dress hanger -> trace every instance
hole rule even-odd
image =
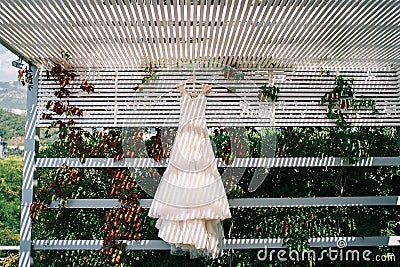
[[[196,80],[195,75],[188,77],[187,80],[182,83],[176,85],[176,87],[180,93],[185,93],[185,92],[192,96],[192,97],[195,96],[197,97],[201,92],[204,88],[204,82],[200,82]],[[201,85],[201,91],[199,92],[195,92],[196,86],[197,85]],[[187,90],[188,86],[190,89],[190,84],[192,89],[191,92]]]
[[[194,75],[189,77],[188,77],[186,81],[183,82],[176,85],[176,87],[181,94],[187,93],[192,97],[196,97],[200,95],[202,92],[204,95],[208,95],[211,92],[212,86],[203,82],[197,81]],[[201,90],[197,92],[195,92],[196,86],[194,85],[201,85]],[[189,92],[187,89],[188,86],[186,85],[192,85],[192,92]]]

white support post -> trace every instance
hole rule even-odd
[[[27,111],[25,131],[24,156],[24,164],[23,173],[22,190],[20,236],[20,250],[19,267],[27,267],[33,265],[33,260],[31,256],[32,241],[31,238],[32,222],[30,216],[30,208],[33,198],[33,193],[35,169],[36,151],[37,146],[36,142],[37,130],[36,126],[37,116],[37,102],[39,73],[37,67],[32,66],[33,75],[34,75],[32,88],[27,93]]]
[[[399,106],[400,104],[400,69],[397,69],[397,106]],[[398,143],[399,155],[400,157],[400,127],[397,126],[396,128],[397,130]]]

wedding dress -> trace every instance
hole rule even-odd
[[[202,91],[194,98],[188,93],[185,83],[177,88],[181,92],[180,107],[180,117],[178,129],[170,155],[168,165],[155,194],[149,213],[150,217],[158,218],[156,226],[159,230],[158,236],[171,245],[171,253],[177,255],[189,252],[192,259],[199,256],[216,258],[222,255],[224,246],[224,235],[221,220],[231,217],[229,206],[222,181],[219,173],[206,126],[205,112],[207,99],[206,95],[212,87],[208,85],[202,85]]]

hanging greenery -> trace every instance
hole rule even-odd
[[[229,66],[224,66],[224,68],[222,70],[224,77],[229,80],[231,79],[234,80],[240,80],[244,79],[244,73],[239,70],[239,66],[241,65],[233,64]]]
[[[354,78],[346,78],[341,75],[335,75],[334,79],[334,87],[331,91],[327,93],[321,98],[320,105],[327,105],[327,117],[330,119],[335,119],[336,126],[343,129],[350,126],[350,124],[347,120],[348,115],[347,115],[346,111],[351,109],[358,110],[364,108],[371,109],[373,114],[377,114],[378,110],[376,109],[376,105],[374,100],[365,98],[364,96],[361,96],[361,99],[355,99],[355,92],[353,86]],[[331,72],[328,70],[321,70],[321,75],[325,74],[329,77],[331,76]]]
[[[76,75],[74,71],[64,69],[59,65],[55,65],[47,74],[48,78],[56,81],[60,85],[53,93],[59,100],[49,100],[45,106],[48,111],[42,114],[43,119],[53,120],[45,132],[45,137],[50,138],[52,133],[58,136],[51,147],[53,157],[79,158],[83,164],[87,158],[110,157],[120,161],[123,157],[120,132],[111,129],[105,129],[101,131],[95,129],[87,130],[75,125],[75,117],[84,117],[84,111],[77,107],[70,104],[68,100],[72,92],[72,88]],[[105,211],[104,242],[101,251],[104,255],[104,263],[108,263],[114,266],[120,266],[125,253],[124,245],[121,240],[132,240],[140,238],[140,226],[142,217],[140,206],[137,200],[140,195],[135,180],[128,175],[123,169],[115,170],[104,168],[98,174],[110,183],[109,197],[117,196],[122,206]],[[56,210],[57,214],[55,220],[62,225],[58,220],[69,221],[62,217],[66,214],[65,208],[69,200],[86,193],[90,180],[86,180],[89,175],[100,170],[91,170],[77,169],[65,165],[55,170],[51,170],[41,177],[39,186],[35,191],[35,197],[30,208],[30,216],[36,223],[46,219],[42,212],[48,213],[47,206],[52,201],[58,201],[60,207]],[[83,92],[90,93],[94,91],[94,85],[84,79],[79,87]],[[69,222],[65,228],[75,228]],[[58,227],[53,227],[53,231],[57,231]],[[58,117],[53,119],[53,115]]]
[[[18,71],[18,76],[17,78],[18,80],[22,85],[23,86],[27,85],[29,91],[30,90],[31,90],[33,86],[33,75],[30,67],[22,66]]]
[[[279,92],[280,90],[279,88],[275,86],[270,86],[265,84],[261,86],[261,90],[259,92],[258,97],[260,101],[264,101],[268,100],[273,102],[277,101]]]
[[[321,98],[320,105],[327,105],[327,117],[330,119],[335,119],[338,133],[341,138],[339,145],[342,147],[342,155],[347,158],[351,164],[356,163],[359,158],[369,156],[368,152],[363,149],[363,146],[358,138],[356,138],[352,130],[351,123],[347,122],[348,115],[347,111],[352,109],[357,110],[364,108],[367,109],[371,109],[373,114],[377,114],[378,111],[374,100],[368,99],[363,96],[359,99],[355,98],[355,91],[353,86],[354,82],[354,78],[346,78],[341,75],[334,75],[334,88],[329,92],[328,92]],[[328,70],[321,70],[319,74],[331,77],[331,72]]]

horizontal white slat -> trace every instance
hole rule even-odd
[[[0,246],[0,251],[18,251],[20,247],[18,246]]]
[[[206,114],[207,120],[215,120],[209,123],[209,127],[218,126],[271,126],[272,121],[268,119],[254,118],[243,118],[243,114],[247,114],[249,109],[257,116],[267,108],[267,113],[261,117],[273,117],[273,126],[279,127],[288,126],[334,126],[334,120],[326,119],[326,107],[319,104],[321,97],[333,88],[333,77],[320,76],[318,70],[308,71],[283,70],[280,75],[284,74],[287,80],[276,85],[281,89],[276,103],[260,102],[257,96],[260,85],[269,83],[269,75],[248,77],[255,80],[227,80],[222,76],[221,69],[216,68],[211,70],[196,68],[196,78],[215,83],[213,92],[208,96]],[[143,74],[142,70],[132,70],[135,76],[129,75],[129,71],[124,72],[116,71],[102,71],[108,75],[97,75],[92,81],[95,85],[95,92],[90,94],[81,93],[73,93],[69,99],[69,104],[79,106],[84,112],[84,117],[75,119],[78,126],[88,127],[137,126],[177,126],[179,115],[179,94],[175,88],[176,84],[180,83],[193,74],[190,69],[173,68],[159,71],[159,78],[143,85],[143,92],[132,90]],[[356,97],[360,100],[362,95],[376,101],[376,106],[380,113],[376,115],[368,109],[353,110],[347,111],[349,115],[349,121],[355,126],[400,126],[400,100],[397,72],[393,71],[372,72],[367,75],[367,70],[350,72],[346,70],[343,75],[355,76],[355,83]],[[56,83],[43,77],[41,81],[42,85],[39,90],[39,113],[46,112],[44,105],[49,99],[56,100],[52,90],[58,87]],[[49,126],[49,121],[40,118],[37,126],[44,127]],[[236,89],[236,93],[228,93],[225,87],[231,87]],[[73,91],[78,92],[79,83],[77,81]],[[251,74],[261,70],[247,70],[247,74]],[[208,80],[207,75],[213,79]],[[270,111],[274,112],[272,116]],[[253,115],[244,115],[248,117]]]
[[[361,158],[354,164],[349,164],[349,159],[337,157],[328,157],[324,158],[316,157],[290,157],[286,158],[235,158],[229,166],[221,159],[217,159],[217,163],[218,167],[300,167],[316,167],[339,166],[400,166],[400,157],[377,157]],[[163,159],[158,162],[151,158],[127,158],[120,161],[116,161],[112,158],[88,158],[83,165],[78,158],[38,158],[36,162],[36,168],[51,168],[60,167],[65,164],[71,167],[104,168],[112,168],[131,167],[135,168],[156,167],[166,167],[168,163],[167,159]]]
[[[311,247],[334,247],[338,248],[338,241],[344,241],[347,247],[360,247],[383,246],[400,246],[400,236],[368,236],[366,237],[328,237],[310,238],[309,241]],[[33,240],[33,250],[98,250],[102,247],[103,241],[101,240]],[[226,239],[225,241],[226,249],[251,249],[280,248],[284,248],[284,239],[280,238],[269,238],[267,239]],[[169,250],[171,245],[161,240],[141,240],[139,241],[123,241],[127,244],[126,249],[129,250]]]
[[[359,206],[396,206],[400,205],[400,196],[361,196],[359,197],[325,197],[303,198],[245,198],[229,199],[230,208],[250,208],[273,207],[289,208],[294,207],[313,207],[336,206],[348,206],[352,207]],[[69,199],[66,208],[112,208],[121,206],[117,199]],[[150,208],[153,199],[141,199],[140,204],[142,208]],[[52,208],[59,208],[59,201],[54,201],[47,207]]]

